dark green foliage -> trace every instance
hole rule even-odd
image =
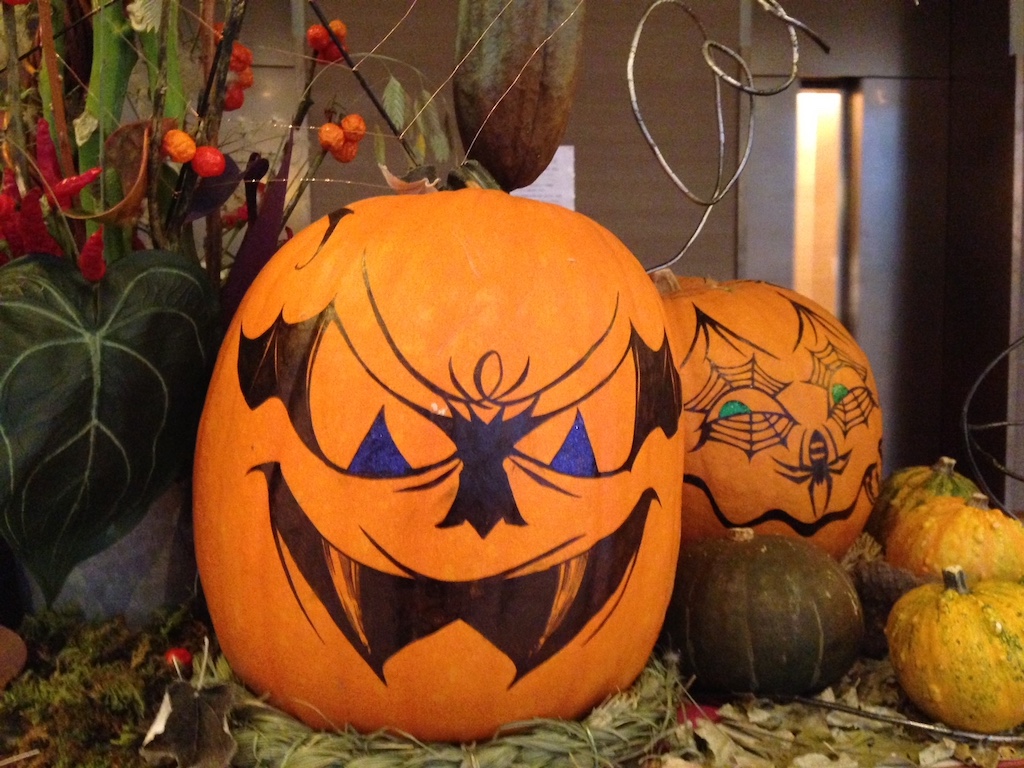
[[[69,260],[39,255],[25,257],[0,268],[0,461],[0,533],[36,578],[48,600],[55,599],[69,571],[79,562],[109,546],[139,522],[148,505],[174,479],[191,456],[195,430],[216,348],[216,303],[208,279],[196,264],[168,251],[138,251],[111,264],[101,282],[89,283]]]

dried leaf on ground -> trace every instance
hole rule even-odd
[[[19,635],[6,627],[0,626],[0,690],[4,689],[8,683],[20,674],[27,661],[27,646]]]

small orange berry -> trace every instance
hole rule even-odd
[[[335,123],[326,123],[321,125],[318,131],[318,138],[320,146],[324,151],[333,152],[343,144],[345,140],[345,134],[341,126]]]
[[[241,88],[246,89],[250,88],[254,83],[254,72],[251,66],[237,73],[235,81]]]
[[[307,29],[306,36],[307,41],[313,51],[321,51],[331,44],[330,36],[326,27],[321,24],[314,24]]]
[[[194,156],[191,161],[191,166],[197,175],[204,178],[216,177],[221,175],[225,171],[226,165],[226,161],[222,152],[215,147],[204,145],[197,148]]]
[[[345,115],[340,124],[341,128],[343,129],[346,140],[352,142],[358,142],[362,140],[366,133],[367,129],[366,123],[362,116],[356,113]]]
[[[161,146],[164,153],[174,162],[182,163],[189,162],[196,153],[196,143],[191,135],[180,129],[172,129],[165,132]]]
[[[244,103],[245,96],[243,87],[237,82],[232,82],[227,87],[225,93],[223,106],[225,111],[233,111],[241,108]]]
[[[186,649],[182,647],[174,647],[167,650],[164,655],[165,662],[170,666],[182,671],[182,673],[186,675],[190,674],[193,660],[192,654]]]
[[[332,157],[342,163],[347,163],[353,161],[358,152],[358,142],[349,141],[345,140],[340,146],[330,150]]]
[[[336,46],[330,43],[327,47],[317,52],[317,58],[328,63],[332,63],[337,61],[342,58],[341,50]]]
[[[329,24],[330,29],[342,44],[344,44],[347,36],[347,27],[343,22],[337,19],[333,19]]]
[[[231,71],[240,72],[246,68],[252,66],[254,59],[251,49],[236,40],[233,44],[229,67]]]

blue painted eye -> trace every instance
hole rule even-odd
[[[358,449],[348,469],[349,473],[362,477],[379,479],[403,477],[412,473],[412,467],[398,449],[385,421],[383,408],[381,408]]]
[[[727,418],[742,415],[747,415],[752,413],[751,408],[743,402],[736,400],[731,400],[722,405],[718,413],[719,418]]]
[[[586,427],[581,414],[577,412],[574,422],[561,447],[550,464],[551,468],[562,474],[575,477],[595,477],[599,474],[596,459]]]

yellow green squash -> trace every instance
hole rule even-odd
[[[925,584],[906,593],[893,607],[885,629],[891,661],[899,682],[909,699],[926,714],[952,727],[984,733],[998,733],[1024,723],[1024,584],[995,580],[980,581],[968,590],[962,568],[954,567],[943,572],[944,583]]]

